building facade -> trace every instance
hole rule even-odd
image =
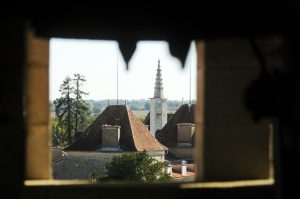
[[[126,105],[111,105],[106,108],[86,130],[77,138],[73,144],[64,149],[64,158],[56,158],[60,160],[53,161],[53,173],[55,179],[90,179],[91,173],[95,171],[99,172],[103,175],[105,175],[105,164],[111,161],[114,156],[118,156],[127,153],[146,151],[149,156],[161,162],[165,161],[165,155],[169,149],[163,145],[154,137],[151,134],[147,128],[133,113]],[[55,153],[57,150],[53,150]]]

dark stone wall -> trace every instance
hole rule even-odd
[[[265,3],[241,2],[237,10],[235,4],[229,5],[227,1],[218,7],[202,5],[199,8],[195,5],[187,3],[164,7],[152,5],[149,11],[146,6],[138,12],[140,20],[136,20],[135,9],[128,10],[124,8],[121,16],[110,18],[114,10],[115,5],[109,9],[105,6],[98,6],[81,3],[75,5],[59,6],[49,3],[34,6],[28,3],[16,4],[1,8],[1,15],[6,15],[0,19],[1,28],[0,35],[0,150],[2,154],[0,161],[0,167],[1,175],[0,180],[1,198],[20,198],[20,193],[24,194],[22,198],[64,198],[68,197],[77,198],[99,198],[103,197],[112,198],[130,197],[137,198],[182,198],[194,196],[198,197],[223,198],[276,198],[277,194],[272,186],[253,187],[229,189],[192,189],[184,190],[177,188],[160,187],[152,188],[146,188],[142,186],[138,188],[118,187],[118,191],[113,187],[92,188],[82,187],[55,186],[31,187],[23,188],[23,182],[24,178],[25,128],[23,117],[24,98],[23,96],[25,60],[25,22],[24,18],[30,19],[38,34],[43,36],[80,37],[88,36],[92,38],[101,38],[98,33],[104,30],[103,37],[112,38],[122,41],[121,48],[127,61],[134,51],[136,41],[142,39],[165,39],[171,42],[171,52],[184,60],[189,45],[189,41],[194,38],[213,38],[225,36],[237,36],[253,34],[268,34],[273,32],[287,34],[294,31],[299,24],[299,5],[286,0],[284,4],[278,3],[271,4]],[[281,114],[279,118],[283,121],[280,130],[282,140],[281,145],[283,149],[281,154],[283,165],[280,170],[283,175],[284,192],[285,196],[292,196],[292,192],[297,190],[297,183],[292,180],[299,180],[299,168],[297,162],[299,155],[299,123],[297,119],[299,111],[299,104],[297,91],[299,87],[299,33],[287,37],[290,42],[289,51],[293,59],[287,63],[293,66],[291,70],[293,82],[289,88],[293,90],[293,95],[289,95],[282,103],[296,108]],[[186,9],[192,7],[191,14],[181,18],[186,13]],[[143,19],[146,23],[147,27],[140,24]],[[104,15],[96,14],[104,10]],[[182,23],[192,19],[192,23]],[[167,31],[162,35],[161,28]],[[104,28],[98,28],[101,23]],[[284,118],[290,118],[289,122]],[[291,142],[283,143],[290,140]],[[140,16],[148,16],[144,18]]]
[[[1,27],[0,38],[0,116],[0,150],[2,153],[0,161],[0,169],[1,173],[0,182],[1,195],[7,194],[9,198],[18,198],[23,183],[24,171],[24,135],[25,129],[23,117],[23,92],[25,47],[25,23],[21,20],[8,20],[0,20]]]

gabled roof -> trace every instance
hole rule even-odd
[[[124,105],[111,105],[106,108],[96,119],[94,123],[89,126],[76,140],[73,144],[66,148],[65,150],[82,151],[94,151],[101,148],[102,138],[102,125],[108,124],[109,125],[117,125],[121,126],[120,133],[120,146],[121,150],[126,151],[164,151],[168,149],[156,140],[142,122],[133,114],[131,110]]]
[[[195,117],[195,103],[190,106],[187,104],[183,104],[175,113],[162,129],[156,132],[155,136],[159,142],[163,144],[168,147],[176,147],[177,145],[177,139],[178,135],[177,130],[177,124],[180,123],[194,123]],[[194,141],[194,137],[193,135],[193,139]]]

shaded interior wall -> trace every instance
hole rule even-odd
[[[35,186],[23,187],[25,161],[24,150],[25,152],[24,142],[25,144],[23,113],[23,91],[24,81],[23,76],[24,72],[25,38],[25,25],[24,21],[12,20],[1,21],[1,35],[0,39],[1,43],[0,48],[1,56],[0,68],[1,72],[0,85],[1,90],[0,103],[1,107],[0,112],[0,136],[1,134],[0,145],[2,151],[7,151],[7,153],[3,153],[0,166],[3,172],[0,181],[2,195],[8,198],[19,198],[21,193],[23,198],[64,198],[68,197],[77,198],[84,198],[88,196],[91,198],[97,198],[105,196],[112,198],[118,198],[126,196],[131,196],[135,193],[134,197],[140,198],[142,194],[144,198],[166,198],[170,197],[174,198],[193,197],[196,195],[203,198],[258,198],[275,198],[274,186],[264,186],[246,187],[226,189],[215,188],[211,189],[182,189],[178,187],[160,186],[145,188],[144,186],[127,188],[126,186],[118,186],[118,192],[115,187],[99,187],[61,186]]]
[[[0,88],[1,92],[0,97],[0,150],[3,152],[0,161],[0,168],[2,172],[0,180],[0,185],[1,193],[4,197],[13,198],[18,198],[21,192],[20,191],[23,184],[24,173],[25,127],[23,119],[23,105],[24,101],[23,94],[24,79],[23,76],[24,72],[25,50],[25,23],[21,20],[4,20],[1,17],[0,22],[1,26],[0,37]]]
[[[253,80],[259,76],[261,70],[259,62],[247,38],[226,38],[224,39],[209,40],[205,42],[205,53],[201,55],[206,57],[198,63],[198,73],[203,77],[200,83],[203,84],[202,91],[200,86],[204,98],[200,102],[203,113],[200,113],[201,118],[197,120],[199,131],[203,140],[203,159],[198,169],[203,172],[202,180],[208,181],[217,180],[261,179],[272,177],[270,171],[273,165],[272,154],[270,147],[272,143],[272,130],[268,121],[254,122],[250,111],[246,109],[244,102],[245,89],[251,84]]]
[[[257,198],[276,198],[273,188],[270,186],[244,187],[232,188],[197,188],[183,189],[178,186],[161,185],[143,186],[133,186],[127,183],[128,184],[122,184],[118,186],[75,186],[62,186],[59,188],[56,186],[49,186],[41,187],[33,186],[29,187],[23,194],[23,198],[38,199],[61,199],[70,198],[74,199],[91,198],[100,198],[104,197],[113,198],[123,198],[127,196],[133,198],[142,198],[146,199],[161,198],[168,198],[179,199],[189,197],[193,198],[197,197],[202,198],[231,198],[229,199],[236,198],[250,199]]]

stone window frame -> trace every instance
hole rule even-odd
[[[93,183],[89,181],[63,180],[55,180],[51,179],[52,174],[50,160],[51,160],[50,153],[49,108],[49,38],[41,38],[35,37],[34,32],[28,29],[26,40],[26,50],[27,54],[25,76],[26,84],[25,88],[26,100],[26,106],[25,117],[27,125],[26,150],[26,167],[25,171],[26,179],[24,183],[25,187],[29,188],[54,186],[59,189],[61,187],[79,188],[92,187],[106,188],[119,187],[131,188],[140,187],[174,187],[171,189],[165,188],[167,192],[176,189],[209,189],[213,188],[220,189],[241,187],[247,189],[254,186],[268,189],[274,185],[274,180],[270,179],[260,180],[246,180],[231,182],[201,182],[203,179],[203,154],[196,153],[196,162],[198,165],[198,175],[196,181],[192,183],[180,183],[165,185],[161,184],[157,185],[150,185],[116,183],[113,185],[107,185],[99,183]],[[203,151],[204,139],[202,125],[204,121],[203,108],[204,110],[204,100],[202,97],[204,94],[204,72],[205,68],[204,59],[199,59],[199,57],[204,58],[205,52],[205,45],[204,41],[197,41],[198,64],[197,69],[197,92],[196,127],[196,144],[195,151]]]

